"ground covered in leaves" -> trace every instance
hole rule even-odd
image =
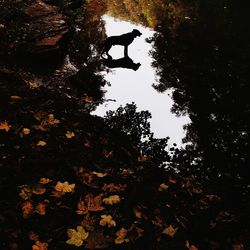
[[[202,213],[208,208],[210,203],[220,199],[216,196],[204,194],[200,186],[189,180],[174,176],[156,168],[136,151],[122,135],[113,134],[102,120],[80,111],[77,101],[31,82],[25,81],[17,77],[13,73],[1,71],[1,107],[5,107],[1,112],[0,130],[1,140],[1,221],[5,226],[1,227],[2,245],[5,249],[67,249],[82,246],[88,249],[117,249],[127,247],[133,249],[164,249],[165,245],[172,249],[196,249],[193,245],[192,236],[187,233],[188,225],[195,215]]]

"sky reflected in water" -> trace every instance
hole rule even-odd
[[[170,143],[177,143],[180,147],[181,143],[181,140],[184,136],[183,125],[191,121],[186,117],[176,117],[170,110],[172,106],[173,102],[171,98],[171,92],[159,93],[151,86],[156,80],[155,70],[151,67],[152,59],[149,55],[151,45],[145,41],[145,39],[151,37],[155,32],[145,27],[132,24],[131,23],[115,19],[109,16],[104,16],[104,20],[106,23],[106,32],[108,36],[118,35],[132,31],[135,28],[139,30],[143,36],[137,37],[129,47],[128,52],[129,57],[136,63],[141,63],[140,68],[136,71],[129,69],[120,68],[112,69],[110,73],[106,74],[105,79],[112,84],[109,86],[105,86],[106,93],[105,98],[108,99],[115,99],[117,102],[109,102],[99,106],[97,108],[93,113],[100,116],[104,116],[108,110],[116,110],[120,105],[125,106],[125,104],[135,102],[139,111],[143,110],[147,110],[152,114],[151,125],[151,130],[156,138],[170,137]],[[115,59],[123,57],[123,46],[113,46],[109,52],[110,55]]]

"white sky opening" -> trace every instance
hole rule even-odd
[[[105,27],[107,36],[111,36],[120,35],[124,33],[130,32],[134,29],[138,29],[142,34],[140,37],[136,37],[131,45],[129,45],[128,52],[129,57],[136,63],[141,63],[140,68],[136,71],[129,69],[121,68],[111,69],[112,71],[105,75],[105,79],[112,85],[103,87],[106,90],[105,99],[115,99],[117,102],[108,102],[98,106],[96,110],[91,113],[103,117],[108,110],[116,110],[120,105],[124,106],[128,103],[135,102],[138,111],[147,110],[151,113],[152,117],[150,121],[151,126],[151,130],[154,134],[154,138],[163,138],[168,136],[170,137],[169,144],[176,143],[179,147],[183,145],[181,140],[185,135],[183,128],[184,125],[190,122],[190,120],[187,116],[183,117],[178,117],[170,111],[173,104],[171,97],[171,91],[167,91],[163,93],[157,92],[151,85],[156,82],[157,76],[156,78],[155,70],[151,65],[153,59],[150,57],[149,52],[151,49],[151,45],[144,40],[153,36],[154,31],[142,26],[133,24],[129,22],[123,21],[106,15],[102,18],[106,23]],[[123,46],[113,46],[108,53],[115,59],[123,57],[124,50]]]

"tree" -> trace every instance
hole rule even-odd
[[[158,139],[154,138],[153,134],[150,130],[150,124],[148,120],[151,118],[151,114],[147,111],[138,111],[135,103],[130,104],[126,104],[125,107],[120,106],[116,111],[108,111],[105,117],[105,121],[108,126],[113,130],[121,131],[128,136],[132,143],[139,151],[142,157],[145,157],[149,159],[153,162],[155,167],[161,167],[166,166],[166,161],[170,161],[170,156],[166,150],[167,144],[169,138]]]

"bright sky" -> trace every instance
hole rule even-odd
[[[170,145],[175,142],[178,146],[182,145],[181,140],[184,136],[183,125],[189,122],[189,117],[177,117],[172,113],[170,112],[173,102],[169,94],[172,92],[158,93],[151,85],[156,82],[156,78],[154,68],[151,67],[152,58],[149,55],[149,50],[151,49],[151,45],[144,40],[150,37],[155,33],[153,31],[145,27],[132,24],[131,23],[115,19],[109,16],[104,16],[104,20],[106,23],[106,32],[108,36],[118,35],[132,31],[135,28],[139,30],[142,34],[140,37],[136,37],[132,44],[129,47],[128,54],[135,63],[141,62],[140,68],[136,71],[129,69],[120,68],[112,69],[112,72],[106,75],[105,79],[111,83],[111,86],[105,86],[105,90],[107,90],[105,97],[107,99],[115,99],[117,102],[109,102],[98,107],[97,110],[92,113],[100,116],[104,116],[108,110],[116,110],[120,105],[125,106],[125,104],[135,102],[139,111],[144,110],[148,110],[152,115],[152,119],[150,120],[151,130],[156,138],[170,137]],[[114,59],[123,57],[123,46],[113,46],[109,53]]]

